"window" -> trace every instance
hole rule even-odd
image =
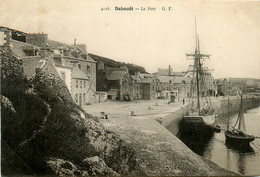
[[[91,66],[87,65],[87,73],[90,74],[90,67]]]
[[[80,81],[80,88],[82,88],[82,81]]]
[[[86,81],[83,82],[83,87],[86,88]]]
[[[81,65],[79,64],[78,63],[78,68],[81,69]]]
[[[78,88],[78,80],[76,80],[76,88]]]
[[[83,105],[87,104],[86,103],[86,98],[84,93],[83,95]]]
[[[79,104],[81,107],[82,103],[82,94],[79,94]]]
[[[75,97],[75,101],[78,102],[78,94],[76,94]]]

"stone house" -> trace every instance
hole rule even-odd
[[[60,76],[66,83],[72,95],[72,97],[76,104],[80,105],[80,106],[97,102],[96,97],[96,63],[88,54],[86,49],[86,45],[77,45],[75,41],[73,45],[67,44],[51,40],[49,40],[47,34],[27,34],[26,37],[26,42],[35,45],[44,49],[47,49],[52,52],[55,66]]]
[[[217,81],[218,96],[219,95],[224,96],[228,96],[232,95],[232,82],[227,78],[223,78]]]
[[[157,81],[155,76],[151,74],[139,73],[139,72],[132,76],[131,76],[133,80],[134,86],[133,93],[134,99],[151,100],[156,99],[157,97]]]
[[[212,75],[213,69],[208,69],[208,67],[203,67],[202,77],[200,77],[204,79],[200,79],[200,91],[202,96],[215,96],[217,93],[217,88],[216,84]],[[188,72],[186,73],[185,77],[192,77],[193,75],[193,65],[191,65]],[[194,77],[193,83],[197,83],[196,82]],[[196,93],[196,87],[195,89],[194,87],[195,91],[194,93]]]
[[[191,82],[192,78],[183,76],[157,76],[157,78],[159,82],[159,88],[160,98],[169,99],[167,100],[175,101],[180,100],[184,98],[185,99],[190,97],[190,90]]]
[[[118,100],[133,100],[133,81],[129,74],[128,68],[125,67],[119,68],[106,67],[106,68],[99,66],[103,64],[102,63],[98,63],[97,76],[97,90],[100,91],[104,91],[108,92],[108,97],[109,99]]]
[[[9,45],[14,55],[22,60],[24,72],[28,79],[32,77],[35,73],[35,70],[45,64],[48,58],[49,61],[53,62],[54,67],[60,78],[64,80],[71,94],[74,101],[79,105],[84,105],[93,103],[97,102],[96,87],[96,63],[88,54],[86,49],[86,45],[83,44],[77,45],[75,40],[74,45],[71,45],[51,40],[48,39],[48,35],[43,33],[31,34],[26,33],[4,27],[1,27],[0,33],[5,39],[5,45]]]

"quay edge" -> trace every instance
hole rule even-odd
[[[180,127],[181,121],[184,115],[186,115],[186,112],[188,105],[183,105],[185,106],[180,106],[180,108],[164,117],[162,117],[162,125],[176,136],[178,135]],[[216,112],[216,115],[221,116],[227,116],[228,109],[227,107],[227,103],[228,97],[223,97],[212,101],[212,105]],[[251,97],[247,96],[243,99],[245,107],[245,110],[251,109],[259,106],[260,104],[260,97]],[[231,97],[230,100],[230,108],[229,106],[230,115],[238,113],[240,100],[238,97]]]

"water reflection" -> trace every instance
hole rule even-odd
[[[206,149],[209,145],[209,143],[211,140],[214,134],[215,133],[210,133],[206,135],[208,136],[203,136],[195,134],[191,134],[184,133],[180,134],[179,134],[178,138],[185,144],[194,152],[202,156]]]
[[[211,135],[201,137],[194,135],[180,134],[178,137],[192,150],[196,153],[210,160],[219,165],[219,166],[243,175],[247,175],[251,176],[260,175],[260,139],[255,139],[251,146],[247,146],[242,148],[225,143],[226,138],[223,131],[220,133],[214,133]],[[245,122],[248,129],[248,133],[256,136],[260,136],[260,131],[259,127],[260,123],[260,106],[259,108],[248,110],[245,114]],[[217,122],[222,128],[226,129],[226,117],[223,116],[218,118]],[[237,115],[234,115],[229,118],[231,124],[236,122]]]
[[[227,169],[230,169],[230,163],[232,163],[232,157],[230,157],[230,151],[233,151],[236,158],[236,163],[239,174],[240,173],[244,175],[246,174],[246,165],[247,167],[246,160],[246,156],[254,154],[254,150],[253,149],[250,145],[245,147],[241,147],[233,146],[227,143],[224,144],[227,146]]]

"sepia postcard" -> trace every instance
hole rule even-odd
[[[222,0],[101,0],[97,1],[85,0],[0,0],[0,47],[1,69],[1,176],[47,176],[192,176],[260,176],[260,57],[260,0]]]

